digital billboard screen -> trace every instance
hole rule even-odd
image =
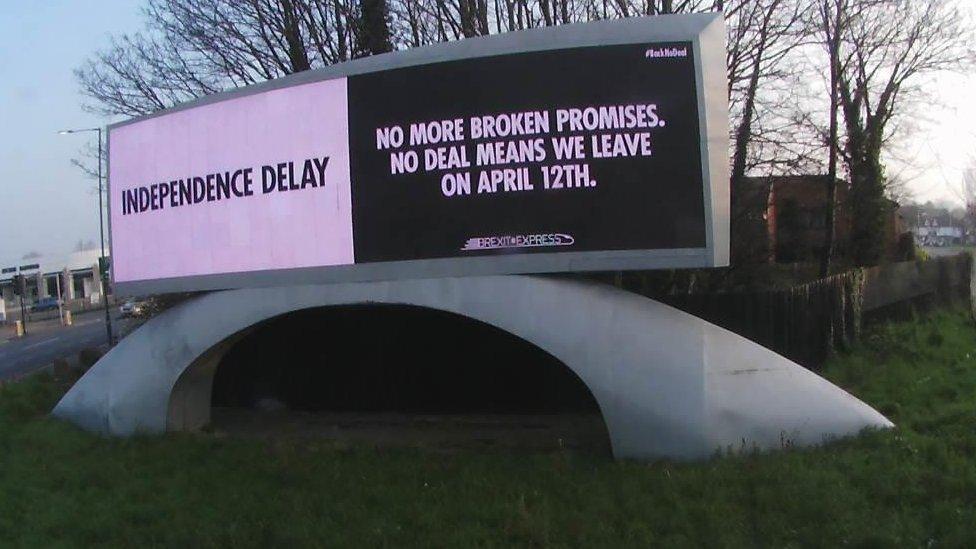
[[[121,291],[149,293],[304,282],[511,273],[707,266],[723,265],[727,257],[727,134],[723,40],[720,17],[688,17],[666,28],[653,19],[576,26],[496,37],[381,56],[229,93],[109,127],[109,193],[113,280]]]

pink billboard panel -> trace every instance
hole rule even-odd
[[[115,128],[110,133],[110,213],[114,279],[118,282],[291,268],[345,265],[354,263],[349,160],[347,79],[341,78],[263,92],[186,109]]]

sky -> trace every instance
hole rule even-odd
[[[0,236],[0,263],[15,260],[32,251],[44,254],[60,254],[72,251],[79,240],[97,242],[99,237],[97,183],[71,164],[87,140],[95,144],[95,134],[58,135],[57,131],[68,128],[88,128],[105,124],[109,121],[83,111],[73,71],[93,52],[110,44],[109,35],[139,30],[141,26],[140,0],[17,0],[4,2],[0,15]]]
[[[60,254],[72,251],[79,241],[99,241],[96,183],[71,164],[87,141],[94,143],[94,134],[57,135],[60,129],[101,126],[113,121],[85,112],[73,73],[92,53],[110,44],[110,36],[142,29],[141,0],[42,0],[5,2],[0,17],[0,235],[0,263],[18,260],[27,253]],[[957,189],[964,169],[976,154],[976,102],[971,99],[976,86],[976,74],[939,76],[930,82],[931,96],[917,115],[917,128],[907,133],[889,165],[889,172],[905,178],[916,200],[959,201],[950,187]]]
[[[962,205],[961,183],[964,171],[969,167],[976,167],[976,102],[976,71],[962,74],[940,74],[927,83],[931,93],[918,105],[912,105],[917,110],[915,128],[906,130],[893,150],[893,157],[888,159],[889,173],[903,176],[909,183],[909,189],[918,203],[930,200],[935,202],[950,201]]]

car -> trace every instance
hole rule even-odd
[[[123,304],[120,308],[121,317],[139,317],[147,311],[146,302],[133,299],[129,299],[123,303]]]
[[[55,297],[42,297],[31,308],[31,312],[40,312],[52,310],[57,310],[61,304],[59,299]]]

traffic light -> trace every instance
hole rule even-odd
[[[26,295],[26,278],[21,274],[17,274],[12,277],[14,295],[21,296]]]
[[[102,277],[107,277],[111,266],[111,257],[99,257],[99,270]]]

